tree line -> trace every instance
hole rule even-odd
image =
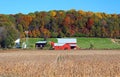
[[[22,14],[22,13],[11,15],[13,14],[8,15],[2,14],[0,14],[0,46],[6,47],[11,47],[11,43],[8,43],[19,37],[22,38],[26,37],[26,35],[25,31],[28,31],[28,36],[34,38],[45,37],[43,38],[54,37],[52,38],[61,37],[98,37],[105,38],[103,37],[114,38],[120,38],[120,14],[109,14],[97,12],[96,13],[88,11],[88,12],[83,11],[81,10],[77,11],[73,9],[67,11],[61,10],[52,10],[47,12],[45,11],[39,11],[41,12],[35,11],[37,12],[26,14]],[[9,44],[6,44],[7,43]]]

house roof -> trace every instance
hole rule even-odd
[[[20,43],[20,39],[18,39],[14,42],[16,43]]]

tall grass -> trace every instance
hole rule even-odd
[[[55,60],[53,62],[47,63],[41,63],[40,61],[22,62],[17,62],[0,64],[0,77],[120,77],[120,58],[119,56],[117,60],[117,57],[113,56],[107,56],[109,57],[103,56],[82,56],[78,58],[82,58],[78,61],[73,60],[75,59],[75,56],[65,55],[59,55],[61,56],[57,56]],[[108,58],[111,57],[110,59]]]

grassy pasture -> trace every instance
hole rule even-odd
[[[96,49],[120,49],[120,45],[117,44],[112,42],[110,38],[77,38],[78,43],[77,43],[79,47],[83,48],[84,49],[91,47],[90,46],[90,44],[93,44],[93,48]]]
[[[89,49],[91,44],[92,46],[93,44],[93,49],[120,49],[120,45],[119,45],[116,43],[112,42],[110,38],[93,38],[79,37],[81,38],[77,38],[77,45],[82,49]],[[44,39],[42,38],[28,38],[28,43],[30,48],[35,48],[35,42],[42,40]],[[50,41],[57,42],[57,39],[55,38],[48,38],[47,41],[49,42]]]

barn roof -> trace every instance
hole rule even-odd
[[[76,38],[58,38],[57,41],[58,39],[58,43],[77,43],[77,42]]]

